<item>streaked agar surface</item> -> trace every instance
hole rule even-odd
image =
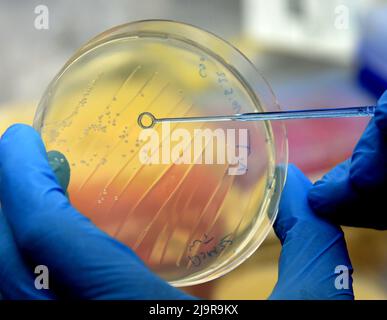
[[[276,110],[277,106],[267,86],[247,60],[235,49],[217,37],[194,27],[170,21],[143,21],[114,28],[93,39],[68,62],[50,85],[40,103],[34,125],[40,131],[48,150],[58,150],[66,156],[71,167],[71,177],[68,191],[72,204],[102,229],[133,249],[153,271],[176,286],[195,284],[218,277],[243,262],[258,246],[269,231],[276,214],[278,199],[283,183],[284,172],[275,168],[280,162],[286,169],[286,138],[283,127],[273,128],[271,123],[175,123],[169,125],[169,130],[185,129],[193,140],[197,129],[226,130],[247,129],[248,139],[246,145],[239,145],[238,138],[226,142],[237,149],[244,148],[248,154],[247,165],[240,174],[229,174],[232,165],[225,163],[216,164],[176,163],[142,164],[139,153],[147,142],[139,138],[141,129],[137,122],[139,114],[149,112],[160,117],[179,117],[226,114]],[[153,128],[161,136],[159,147],[155,151],[162,158],[162,150],[168,143],[171,149],[176,143],[159,123]],[[195,155],[189,142],[181,148],[190,149],[191,159]],[[204,142],[200,155],[204,157],[208,141]]]

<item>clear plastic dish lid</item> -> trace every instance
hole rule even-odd
[[[260,122],[162,123],[150,129],[142,129],[137,123],[140,113],[149,112],[158,117],[171,117],[215,115],[278,110],[278,105],[268,85],[245,56],[225,41],[201,29],[177,22],[152,20],[126,24],[104,32],[82,47],[66,64],[48,87],[39,105],[33,125],[41,134],[47,149],[61,151],[70,162],[71,176],[68,191],[72,204],[104,231],[133,249],[153,271],[174,285],[179,286],[201,283],[218,277],[235,268],[252,254],[268,234],[275,218],[286,171],[287,159],[287,142],[285,129],[281,122]]]

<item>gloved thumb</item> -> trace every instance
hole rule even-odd
[[[180,291],[172,287],[152,273],[142,262],[133,251],[101,231],[88,219],[71,206],[49,164],[45,148],[39,134],[31,127],[24,125],[15,125],[8,129],[0,140],[0,166],[1,170],[0,189],[0,199],[4,213],[13,232],[17,244],[21,251],[36,264],[47,265],[55,286],[71,297],[89,299],[95,298],[104,299],[170,299],[187,297]]]

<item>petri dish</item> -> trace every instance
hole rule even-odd
[[[145,111],[159,117],[181,117],[278,110],[279,106],[268,84],[244,55],[231,45],[211,33],[190,25],[172,21],[158,20],[146,20],[122,25],[102,33],[82,47],[64,66],[49,85],[39,104],[33,126],[40,132],[47,149],[61,151],[70,162],[71,174],[68,192],[71,203],[104,231],[133,249],[154,272],[175,286],[193,285],[214,279],[232,270],[250,256],[266,237],[274,221],[287,168],[287,140],[284,125],[281,121],[256,123],[238,122],[156,124],[151,136],[138,125],[138,116]],[[203,133],[202,141],[195,139]]]

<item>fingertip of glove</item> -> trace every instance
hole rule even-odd
[[[5,154],[5,156],[0,156],[0,161],[6,161],[11,158],[16,153],[28,158],[28,153],[32,151],[45,154],[44,146],[39,134],[34,128],[28,125],[22,124],[14,124],[7,129],[2,136],[0,140],[0,152]]]
[[[321,178],[321,179],[315,182],[308,192],[308,201],[310,206],[316,214],[325,215],[325,216],[332,213],[332,211],[336,209],[337,203],[340,203],[350,192],[349,187],[349,174],[351,166],[351,160],[348,159],[335,167]]]
[[[19,123],[11,125],[4,133],[3,132],[2,139],[6,139],[10,137],[15,138],[24,137],[27,135],[35,135],[39,136],[38,132],[32,127],[28,125]]]
[[[377,106],[374,117],[377,127],[384,132],[387,132],[387,90],[386,90],[379,99],[377,105]]]
[[[322,179],[315,182],[309,190],[307,196],[307,200],[310,207],[314,213],[321,217],[328,218],[335,209],[336,202],[335,194],[332,194],[332,192],[335,192],[332,187],[332,184],[327,180],[325,176]]]
[[[0,195],[4,203],[8,203],[14,207],[18,207],[25,204],[24,202],[28,201],[30,206],[38,202],[39,198],[47,194],[47,190],[56,190],[60,179],[56,179],[49,165],[45,148],[38,132],[30,126],[22,124],[15,124],[8,128],[0,140],[0,165],[2,172],[0,183]],[[65,175],[63,180],[67,183],[67,178]]]
[[[291,163],[290,165],[289,163],[288,169],[285,187],[285,189],[287,185],[289,189],[290,188],[292,187],[290,186],[296,183],[302,182],[304,186],[307,185],[311,185],[311,183],[310,181],[300,169],[295,165]]]

